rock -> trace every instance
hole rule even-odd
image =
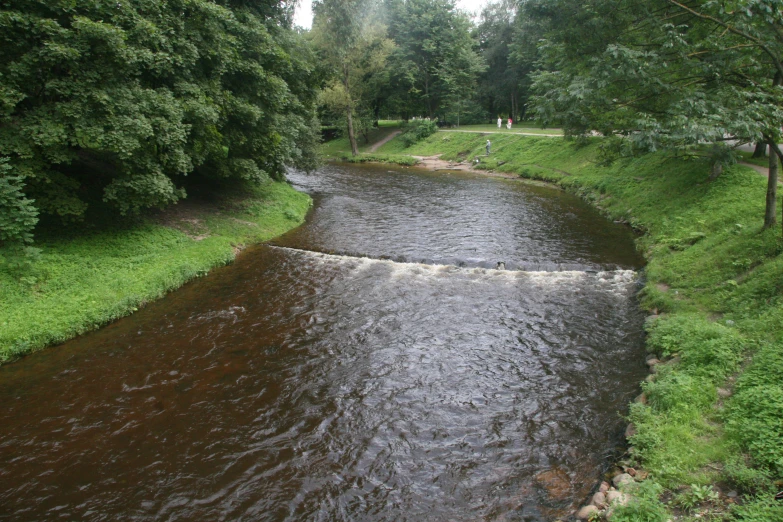
[[[642,404],[647,404],[647,397],[645,393],[642,393],[634,399],[634,402]]]
[[[738,497],[738,492],[736,491],[730,491],[725,495],[729,498],[731,498],[733,499]]]
[[[728,389],[722,388],[717,388],[717,393],[720,398],[725,399],[731,396],[732,395],[732,391]]]
[[[657,354],[652,353],[648,353],[645,357],[645,363],[649,364],[649,361],[656,359],[658,359]]]
[[[625,431],[625,439],[629,439],[638,433],[635,425],[633,423],[629,423]]]
[[[609,483],[605,481],[602,481],[599,487],[599,492],[603,493],[605,494],[610,488],[611,487]]]
[[[619,505],[626,506],[629,500],[629,496],[625,494],[615,490],[616,491],[609,491],[606,496],[606,501],[610,506]]]
[[[645,379],[646,382],[651,382],[655,381],[655,374],[649,374]]]
[[[604,493],[599,491],[599,492],[595,493],[592,498],[591,503],[600,509],[607,507],[606,501],[606,497]]]
[[[594,513],[598,513],[599,509],[593,505],[588,505],[581,508],[576,514],[576,518],[580,520],[588,520]]]
[[[642,481],[647,479],[649,475],[649,472],[645,470],[636,470],[636,475],[634,476],[635,480]]]
[[[614,510],[610,507],[606,509],[604,513],[604,518],[608,521],[610,521],[612,518],[614,514]]]
[[[537,486],[545,490],[551,499],[557,501],[562,501],[568,499],[571,493],[571,483],[569,475],[563,470],[559,468],[554,468],[537,474],[534,479]]]
[[[651,358],[653,359],[646,360],[646,362],[647,366],[651,369],[655,367],[656,365],[661,364],[661,361],[660,360],[656,358]]]
[[[637,472],[634,468],[630,467],[625,470],[630,476],[635,477],[637,473]]]
[[[613,483],[615,487],[619,489],[626,485],[635,482],[632,476],[626,473],[621,473],[613,478]]]

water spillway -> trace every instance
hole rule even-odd
[[[292,173],[292,181],[315,196],[317,204],[306,225],[269,245],[255,247],[228,266],[101,330],[0,368],[0,400],[4,405],[0,435],[0,519],[285,520],[493,520],[511,512],[523,520],[550,520],[569,511],[591,488],[623,431],[621,413],[644,376],[641,311],[634,304],[637,257],[629,231],[606,221],[577,199],[551,189],[464,174],[331,166],[314,175]]]

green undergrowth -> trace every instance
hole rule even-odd
[[[339,160],[350,163],[369,163],[373,162],[378,163],[387,163],[408,166],[416,165],[419,161],[415,157],[403,155],[377,154],[367,153],[356,156],[345,154],[339,156]]]
[[[370,129],[366,138],[361,134],[357,136],[357,142],[360,153],[367,153],[372,146],[386,137],[400,130],[400,123],[395,121],[387,121],[380,122],[379,127]],[[326,159],[340,159],[345,156],[351,154],[350,144],[347,136],[342,136],[321,144],[320,153]]]
[[[205,275],[211,268],[230,263],[243,245],[270,239],[302,223],[311,203],[309,196],[298,192],[285,183],[270,183],[256,187],[249,187],[209,202],[185,201],[156,216],[123,225],[111,226],[74,236],[39,240],[36,245],[42,251],[38,259],[25,263],[0,250],[4,262],[0,267],[0,361],[7,361],[45,346],[61,342],[131,313],[141,306],[194,278]]]
[[[579,144],[558,138],[440,132],[404,150],[395,139],[377,151],[384,154],[441,155],[442,159],[474,164],[476,169],[495,170],[555,183],[589,201],[612,219],[624,222],[641,232],[636,244],[648,259],[640,300],[643,307],[656,314],[647,322],[649,351],[665,361],[651,380],[642,384],[645,400],[632,404],[630,418],[638,432],[631,437],[632,461],[650,473],[651,483],[637,503],[616,512],[614,520],[728,520],[761,521],[783,520],[783,502],[773,501],[773,494],[783,488],[783,255],[780,225],[766,231],[762,227],[767,181],[752,169],[738,164],[726,169],[717,181],[708,182],[709,165],[703,161],[679,159],[659,154],[602,165],[600,138]],[[733,490],[741,494],[738,502],[724,495]],[[487,138],[492,142],[491,155],[484,155]]]

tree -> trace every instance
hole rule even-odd
[[[280,1],[137,0],[82,2],[64,1],[9,0],[0,5],[0,36],[4,51],[0,59],[0,156],[8,159],[19,186],[40,213],[78,222],[90,206],[106,203],[122,213],[137,213],[146,208],[165,206],[185,197],[185,176],[196,174],[206,179],[231,178],[257,182],[270,178],[282,179],[286,164],[311,165],[317,143],[313,123],[316,90],[312,76],[313,60],[301,38],[289,29],[290,10]]]
[[[779,31],[783,3],[779,0],[749,0],[735,3],[731,9],[722,3],[701,0],[684,4],[674,0],[647,0],[643,2],[594,0],[585,3],[566,0],[547,2],[538,0],[527,3],[531,15],[548,19],[547,43],[542,47],[544,67],[535,77],[536,103],[539,116],[546,120],[559,119],[571,136],[583,136],[595,130],[607,135],[622,136],[617,145],[628,152],[643,152],[666,149],[692,154],[708,154],[713,164],[713,178],[733,157],[726,143],[764,142],[773,144],[772,151],[779,155],[780,127],[783,122],[783,92],[776,77],[781,68],[780,58],[783,54],[783,36]]]
[[[352,154],[357,156],[358,150],[354,121],[357,111],[365,111],[382,81],[378,78],[384,76],[387,59],[394,47],[394,43],[386,37],[386,27],[373,18],[372,5],[362,0],[323,0],[313,5],[314,15],[313,40],[325,62],[329,65],[332,74],[321,94],[321,102],[332,109],[345,115],[346,123]]]
[[[396,81],[402,91],[400,98],[421,109],[432,120],[447,105],[465,97],[471,90],[478,75],[484,68],[483,61],[474,48],[475,43],[470,34],[471,23],[467,16],[456,9],[453,0],[393,0],[386,5],[390,13],[390,36],[398,46],[393,58]]]

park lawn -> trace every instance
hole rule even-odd
[[[562,135],[563,131],[559,128],[542,128],[531,122],[526,122],[523,124],[514,123],[509,131],[506,127],[506,119],[504,119],[501,128],[498,128],[496,124],[486,124],[462,125],[443,130],[453,130],[479,132],[483,132],[517,134],[530,134],[553,135]]]
[[[492,155],[485,156],[486,134],[439,132],[406,149],[393,141],[378,152],[428,156],[438,154],[445,160],[479,161],[477,168],[508,173],[555,183],[591,202],[613,220],[625,222],[641,233],[636,244],[648,259],[639,303],[653,314],[648,321],[648,349],[666,362],[651,381],[642,383],[645,401],[632,404],[629,420],[635,425],[629,464],[646,469],[651,477],[638,492],[643,501],[616,511],[616,520],[668,520],[675,511],[684,520],[714,516],[738,520],[783,520],[783,503],[772,499],[783,483],[783,243],[780,226],[762,229],[767,181],[752,169],[739,164],[727,169],[716,181],[708,182],[709,166],[705,161],[677,159],[661,153],[602,166],[598,160],[600,138],[577,144],[560,139],[506,134],[492,136]],[[725,493],[733,488],[743,495],[738,504],[707,499],[718,483]]]
[[[116,225],[69,237],[41,239],[35,245],[42,250],[39,258],[27,266],[15,267],[8,261],[0,267],[0,363],[50,345],[59,343],[131,313],[140,307],[193,279],[207,274],[211,268],[229,263],[244,245],[267,240],[301,224],[311,204],[309,196],[296,191],[286,183],[272,182],[264,185],[244,188],[204,205],[187,199],[157,216]]]

